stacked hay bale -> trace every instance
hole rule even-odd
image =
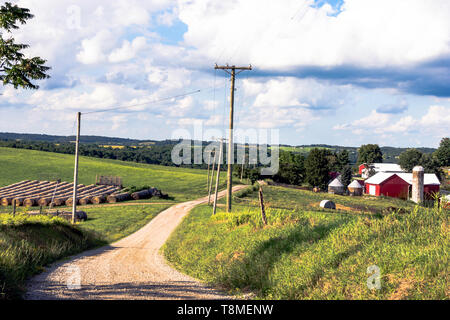
[[[132,199],[131,195],[127,192],[123,192],[125,193],[112,194],[107,197],[107,202],[110,203],[115,203],[120,202],[127,201]]]
[[[146,189],[141,191],[132,193],[131,196],[134,200],[147,199],[152,197],[152,191],[150,189]]]

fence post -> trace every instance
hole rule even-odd
[[[16,201],[14,198],[12,202],[13,204],[13,216],[15,216],[16,210]]]
[[[267,226],[267,221],[265,211],[263,195],[262,187],[260,185],[259,190],[259,198],[261,210],[262,220],[265,226],[266,224]]]

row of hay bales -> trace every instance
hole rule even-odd
[[[165,198],[167,197],[167,195],[162,193],[161,191],[155,188],[150,188],[148,189],[147,189],[132,193],[131,194],[127,192],[118,193],[109,195],[105,200],[109,203],[114,203],[132,200],[135,200],[148,199],[152,197],[156,197]]]
[[[53,181],[55,182],[32,180],[24,180],[24,181],[0,188],[0,201],[3,206],[12,205],[14,201],[16,206],[27,206],[27,207],[52,205],[53,206],[72,205],[73,201],[73,183],[61,182]],[[105,202],[107,196],[118,192],[119,188],[113,186],[93,185],[86,186],[81,184],[77,186],[77,193],[78,195],[77,202],[81,204],[96,203]]]
[[[347,193],[347,191],[345,187],[342,183],[338,178],[335,178],[328,186],[328,193],[333,194],[343,195]],[[348,185],[347,190],[348,188],[348,194],[351,196],[362,196],[363,192],[363,187],[357,180],[353,180],[353,182],[352,183]]]

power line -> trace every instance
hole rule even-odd
[[[124,106],[117,107],[99,110],[88,112],[84,112],[81,114],[85,115],[89,114],[100,113],[124,109],[150,104],[157,103],[169,100],[187,96],[199,93],[203,90],[196,90],[194,91],[182,94],[172,96],[160,99],[149,101],[142,103],[132,105]]]

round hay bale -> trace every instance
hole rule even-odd
[[[335,203],[329,200],[323,200],[322,202],[321,200],[320,207],[323,208],[327,209],[331,209],[335,210],[336,208],[336,207]]]
[[[51,200],[51,198],[42,198],[38,200],[38,205],[41,206],[45,207],[46,206],[50,204]]]
[[[90,203],[91,203],[91,197],[85,197],[79,200],[80,205],[86,205]]]
[[[96,196],[92,198],[91,202],[94,204],[100,204],[106,201],[106,197],[103,195],[99,196]]]
[[[22,206],[25,199],[23,198],[14,198],[13,201],[15,201],[17,207],[18,206]]]
[[[65,205],[68,206],[73,206],[73,198],[72,197],[68,198],[65,202]],[[78,206],[79,201],[78,197],[76,200],[77,201],[76,203]]]
[[[80,220],[81,221],[85,221],[87,220],[87,216],[86,212],[82,211],[77,211],[76,214],[76,219]]]
[[[68,200],[68,197],[62,197],[60,198],[55,198],[53,202],[53,206],[61,206],[66,202],[64,201]]]
[[[127,193],[115,194],[109,195],[107,198],[107,202],[109,203],[113,203],[125,201],[130,200],[132,199],[129,193],[125,192]]]
[[[12,198],[8,198],[4,197],[6,198],[2,198],[1,202],[2,206],[7,206],[11,205]]]
[[[143,191],[136,192],[131,194],[131,196],[134,200],[147,199],[152,197],[152,194],[150,190],[141,190]]]
[[[23,205],[26,207],[31,207],[36,205],[37,204],[37,200],[34,198],[28,198],[23,201]]]

